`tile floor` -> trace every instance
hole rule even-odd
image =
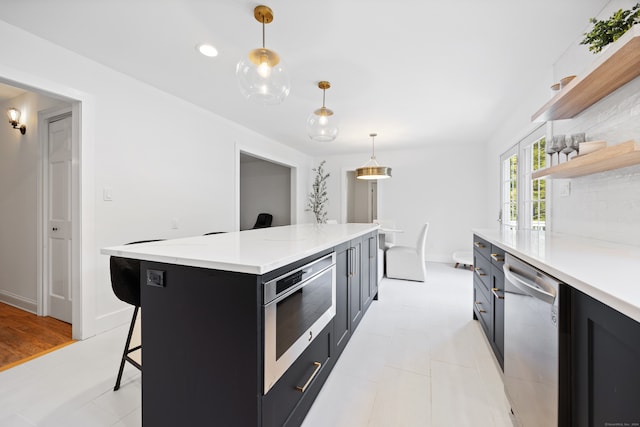
[[[380,286],[380,300],[373,303],[331,374],[302,427],[369,426],[510,426],[509,409],[503,390],[499,369],[477,322],[471,320],[472,278],[470,271],[438,263],[428,263],[428,278],[426,284],[384,279]],[[123,326],[0,373],[0,427],[139,427],[141,423],[141,374],[129,365],[125,371],[122,388],[117,392],[112,391],[122,346],[128,329]]]

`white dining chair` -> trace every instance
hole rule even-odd
[[[388,278],[418,281],[424,282],[426,279],[425,253],[426,239],[429,227],[429,223],[425,223],[418,237],[416,247],[401,246],[396,245],[387,249],[385,254],[386,262],[386,274]]]

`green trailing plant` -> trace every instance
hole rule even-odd
[[[316,222],[319,224],[323,224],[327,222],[326,204],[328,201],[326,182],[330,175],[330,173],[325,173],[324,168],[325,160],[323,160],[317,168],[313,168],[312,171],[316,173],[312,187],[312,191],[309,193],[306,211],[311,211],[315,216]]]
[[[593,29],[589,32],[584,34],[585,37],[580,44],[589,45],[589,50],[595,54],[599,52],[607,45],[616,41],[635,24],[640,23],[640,3],[638,3],[629,10],[623,10],[621,9],[616,12],[607,20],[599,20],[592,18],[588,21],[594,24]]]

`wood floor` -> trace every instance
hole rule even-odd
[[[41,317],[0,302],[0,372],[25,361],[72,343],[72,335],[71,324],[49,317]]]

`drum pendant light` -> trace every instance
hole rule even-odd
[[[236,75],[241,92],[245,97],[263,105],[276,105],[282,103],[290,91],[290,81],[285,67],[276,52],[265,47],[265,24],[273,22],[273,12],[268,6],[260,5],[254,9],[254,18],[262,24],[262,31],[263,41],[262,48],[253,49],[247,56],[239,61],[236,67]]]
[[[386,179],[391,177],[391,168],[384,166],[380,166],[377,161],[375,155],[375,145],[374,140],[377,135],[376,133],[372,133],[369,135],[372,139],[372,155],[369,161],[365,165],[361,167],[356,169],[356,179],[371,180]]]
[[[306,126],[309,137],[313,140],[320,142],[332,142],[337,136],[339,131],[336,123],[337,121],[332,110],[325,107],[325,91],[331,87],[329,81],[319,81],[318,86],[323,92],[323,100],[322,107],[316,110],[308,117]]]

